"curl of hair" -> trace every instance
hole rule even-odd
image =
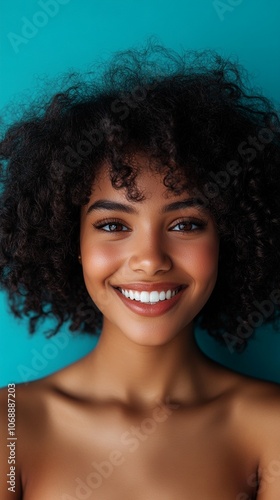
[[[57,319],[57,326],[49,334],[56,334],[63,323],[69,321],[71,330],[94,333],[102,326],[102,316],[88,295],[77,256],[79,252],[79,223],[81,207],[89,201],[92,185],[104,161],[109,164],[112,185],[117,189],[125,188],[128,199],[139,200],[143,196],[137,187],[137,171],[130,160],[136,152],[145,153],[154,163],[156,171],[163,174],[166,187],[178,195],[187,189],[197,194],[215,219],[220,237],[220,250],[218,279],[212,295],[197,317],[201,327],[221,343],[231,343],[237,351],[247,346],[248,336],[240,335],[240,317],[246,332],[251,328],[253,314],[260,309],[256,304],[275,296],[280,300],[280,140],[279,118],[270,101],[248,88],[244,71],[237,63],[223,58],[211,51],[197,52],[187,51],[180,55],[152,43],[142,50],[131,50],[117,54],[102,75],[92,71],[79,80],[76,75],[68,76],[73,83],[46,102],[30,108],[27,114],[7,129],[0,145],[1,169],[0,226],[0,281],[2,289],[7,291],[12,312],[19,317],[29,316],[31,334],[35,331],[39,320],[49,316]],[[273,303],[273,314],[263,314],[264,322],[278,318],[279,305]]]

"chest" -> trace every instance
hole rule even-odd
[[[57,420],[53,425],[52,431],[42,435],[41,440],[33,443],[25,471],[26,483],[24,500],[34,500],[38,497],[42,500],[77,500],[81,499],[102,500],[216,500],[241,498],[251,500],[257,483],[253,478],[254,470],[254,461],[242,443],[242,437],[228,419],[216,414],[207,418],[185,412],[158,412],[156,418],[156,413],[124,418],[118,414],[105,414],[89,418],[86,414],[78,421],[71,419]]]

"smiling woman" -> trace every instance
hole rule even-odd
[[[162,175],[154,172],[150,158],[137,154],[132,162],[139,173],[137,179],[137,187],[141,192],[141,201],[127,202],[125,189],[117,190],[112,187],[108,167],[104,166],[95,182],[89,202],[81,211],[80,249],[84,280],[91,298],[103,315],[103,337],[105,332],[114,330],[114,336],[119,331],[142,344],[153,345],[167,341],[175,336],[188,324],[192,327],[191,322],[204,306],[211,294],[215,285],[218,271],[219,239],[215,224],[207,210],[198,200],[190,197],[186,200],[186,192],[179,195],[171,195],[164,185]],[[140,323],[139,315],[143,317]]]
[[[156,46],[118,54],[100,79],[83,81],[56,95],[47,104],[7,130],[0,149],[2,161],[0,219],[0,273],[2,288],[7,291],[12,313],[30,318],[30,333],[34,333],[40,319],[53,315],[57,321],[54,336],[68,319],[72,330],[101,334],[96,348],[81,360],[54,374],[29,384],[12,387],[16,394],[16,463],[11,473],[4,431],[1,435],[1,452],[7,465],[0,489],[2,500],[77,500],[81,499],[140,500],[197,500],[275,500],[280,494],[280,434],[279,429],[280,387],[233,372],[207,357],[197,346],[193,332],[197,323],[218,341],[240,351],[250,340],[246,333],[256,304],[273,295],[275,306],[266,321],[279,318],[280,272],[280,210],[279,193],[280,129],[278,116],[267,99],[247,90],[241,68],[212,52],[177,54]],[[1,391],[4,412],[7,391]],[[7,489],[7,476],[13,483],[13,490]]]

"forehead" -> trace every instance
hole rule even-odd
[[[184,196],[192,194],[189,185],[191,185],[191,179],[187,179],[186,173],[184,173],[183,168],[176,165],[172,165],[172,170],[169,165],[165,165],[158,159],[152,158],[144,152],[137,152],[124,158],[125,170],[128,166],[132,174],[130,178],[126,177],[124,172],[114,170],[114,178],[117,173],[118,179],[125,180],[124,185],[135,187],[140,193],[142,198],[147,200],[151,198],[159,195],[165,198],[173,198],[179,196],[171,189],[166,187],[165,182],[166,174],[170,180],[170,172],[172,177],[171,185],[175,187],[184,186],[182,190]],[[112,165],[105,160],[100,166],[96,177],[93,183],[91,191],[92,196],[100,195],[103,192],[109,192],[113,195],[123,196],[129,198],[130,188],[116,188],[112,185],[111,180]]]
[[[198,210],[205,215],[212,217],[208,209],[203,201],[199,196],[186,189],[180,194],[176,194],[169,189],[164,184],[165,174],[158,173],[148,162],[141,164],[141,168],[137,169],[137,174],[135,182],[138,191],[142,197],[140,200],[130,200],[127,195],[127,188],[115,188],[112,184],[110,174],[110,167],[107,163],[101,166],[98,176],[93,184],[90,198],[86,206],[82,207],[82,214],[86,215],[90,213],[102,210],[120,210],[129,213],[138,213],[142,207],[144,211],[160,213],[168,213],[192,207]]]
[[[164,198],[168,198],[174,196],[174,194],[168,190],[164,184],[164,174],[158,173],[147,164],[141,164],[137,169],[136,176],[133,183],[139,191],[143,197],[143,200],[148,200],[156,196],[161,196]],[[99,173],[92,186],[91,198],[94,197],[103,196],[106,194],[115,197],[127,199],[127,190],[130,189],[125,187],[121,188],[117,188],[112,185],[109,166],[105,164],[101,168]]]

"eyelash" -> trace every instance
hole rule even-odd
[[[129,229],[124,230],[126,231],[120,230],[108,230],[104,229],[106,226],[115,225],[115,226],[120,225],[127,228],[127,227],[121,220],[112,218],[110,219],[106,219],[95,224],[93,224],[93,227],[98,230],[109,233],[122,232],[129,232]],[[188,225],[193,225],[197,226],[196,229],[190,230],[178,230],[178,232],[194,232],[201,231],[206,227],[207,223],[203,221],[194,219],[184,219],[177,221],[177,222],[171,229],[181,224]]]

